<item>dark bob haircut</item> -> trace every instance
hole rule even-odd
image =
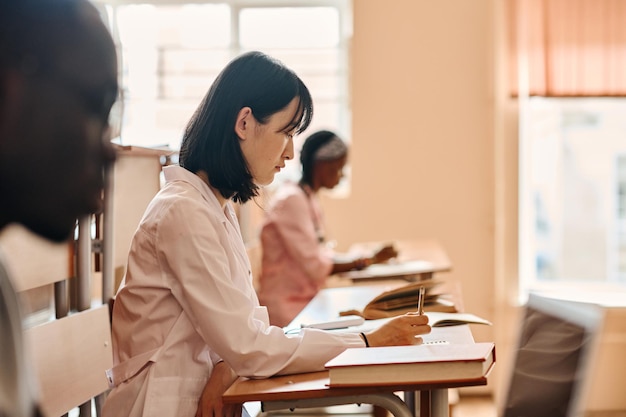
[[[238,113],[244,107],[250,107],[256,120],[262,124],[267,122],[272,115],[282,110],[295,98],[299,98],[299,106],[288,126],[297,126],[295,133],[299,134],[309,126],[313,112],[312,99],[306,86],[296,74],[279,61],[260,52],[253,51],[241,55],[230,62],[217,77],[187,126],[181,145],[179,161],[179,165],[192,172],[203,171],[207,173],[210,184],[219,191],[224,198],[231,199],[235,202],[243,203],[258,195],[258,187],[255,183],[240,147],[239,139],[234,130]]]
[[[333,132],[326,130],[320,130],[312,134],[305,139],[300,152],[300,159],[302,171],[302,175],[300,183],[312,186],[313,178],[314,158],[317,151],[332,139],[339,136]]]

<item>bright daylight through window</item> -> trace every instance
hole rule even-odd
[[[520,165],[520,260],[522,288],[526,288],[553,284],[618,285],[626,286],[626,117],[626,100],[622,98],[550,98],[534,97],[529,99],[523,129]]]
[[[297,151],[307,133],[323,128],[335,130],[349,140],[350,118],[348,92],[347,44],[351,34],[351,18],[348,0],[274,1],[228,0],[193,3],[155,1],[151,4],[133,4],[132,0],[100,1],[106,13],[111,30],[118,43],[118,53],[121,59],[122,106],[118,106],[117,111],[121,115],[118,140],[121,144],[150,147],[165,146],[178,149],[185,125],[220,70],[236,55],[249,50],[261,50],[279,59],[295,70],[311,90],[315,106],[315,113],[312,125],[294,144]],[[286,176],[298,176],[299,166],[293,162],[281,175]]]

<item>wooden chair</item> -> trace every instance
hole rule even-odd
[[[31,348],[32,360],[41,389],[41,408],[46,416],[60,416],[79,406],[86,404],[80,409],[91,409],[91,399],[99,396],[108,390],[108,383],[104,372],[112,366],[112,356],[108,306],[103,306],[70,314],[69,316],[36,326],[26,330],[26,340]],[[90,415],[90,411],[80,413]]]
[[[75,250],[75,244],[55,245],[41,239],[18,227],[12,228],[2,235],[2,246],[16,289],[26,308],[25,321],[25,338],[27,350],[39,388],[41,411],[48,417],[62,416],[79,407],[80,416],[91,416],[94,405],[97,414],[108,387],[105,371],[112,367],[112,354],[110,320],[108,303],[93,301],[91,286],[93,275],[91,265],[92,253],[90,233],[83,232],[92,228],[90,218],[80,222],[79,239]],[[54,312],[50,308],[50,298],[54,298]],[[41,309],[41,304],[49,307]]]

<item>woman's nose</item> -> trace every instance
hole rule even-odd
[[[290,138],[283,153],[283,155],[286,160],[290,160],[293,159],[294,155],[294,147],[293,138]]]

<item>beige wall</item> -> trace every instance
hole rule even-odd
[[[445,276],[462,282],[466,310],[496,320],[495,290],[505,291],[510,285],[496,279],[496,272],[515,269],[501,258],[508,252],[515,252],[505,240],[512,241],[504,225],[516,220],[503,215],[506,208],[515,214],[515,190],[507,186],[516,179],[496,176],[496,169],[514,173],[515,147],[496,145],[496,136],[510,128],[510,124],[497,118],[496,93],[500,93],[499,51],[503,46],[501,34],[493,35],[502,24],[497,18],[501,12],[499,2],[492,0],[389,0],[385,2],[356,0],[354,5],[354,35],[351,47],[353,131],[351,160],[352,168],[352,191],[348,199],[324,199],[327,221],[335,239],[344,247],[352,242],[399,238],[435,238],[443,244],[453,264],[453,271]],[[495,340],[494,327],[473,327],[476,340]]]
[[[414,237],[435,238],[444,245],[453,263],[453,270],[448,276],[462,281],[467,309],[493,318],[494,260],[494,99],[492,2],[488,0],[440,0],[436,1],[392,0],[384,2],[356,0],[354,4],[354,36],[352,46],[353,147],[351,156],[352,170],[352,194],[345,200],[325,200],[327,222],[340,244],[356,241]],[[480,338],[492,338],[489,330],[477,332]]]

